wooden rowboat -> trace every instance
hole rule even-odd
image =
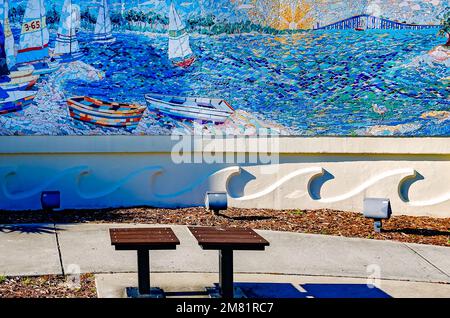
[[[36,93],[34,92],[26,92],[22,91],[12,92],[8,92],[2,91],[0,95],[0,115],[21,111],[30,105],[33,101],[35,97]]]
[[[149,108],[155,110],[171,117],[181,119],[196,120],[204,122],[224,123],[234,112],[234,110],[228,102],[222,99],[216,99],[197,97],[181,97],[153,94],[147,94],[145,97]]]
[[[102,101],[94,98],[83,96],[78,97],[73,97],[67,100],[70,116],[74,119],[85,122],[101,126],[134,129],[137,127],[141,119],[146,108],[140,105],[111,102]]]

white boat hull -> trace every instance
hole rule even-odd
[[[217,99],[193,98],[180,98],[185,100],[186,102],[177,104],[170,101],[170,96],[150,94],[145,96],[149,109],[155,110],[171,117],[182,119],[206,122],[212,122],[218,124],[224,123],[233,113],[234,111],[225,101]],[[210,101],[209,106],[201,106],[206,103],[204,101]]]
[[[111,44],[116,42],[116,38],[112,36],[112,37],[105,38],[99,37],[95,37],[94,35],[93,41],[94,43],[105,44]]]
[[[17,71],[10,71],[9,77],[12,79],[15,79],[27,77],[32,75],[34,71],[34,67],[30,65],[30,66],[19,67]]]

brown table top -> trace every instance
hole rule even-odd
[[[238,228],[201,227],[189,227],[190,232],[192,233],[197,240],[200,246],[204,249],[219,249],[228,248],[238,250],[263,250],[271,244],[252,229]]]
[[[122,228],[120,229],[110,229],[111,244],[117,247],[130,247],[131,250],[134,247],[162,248],[169,247],[173,247],[180,244],[180,242],[171,228]]]

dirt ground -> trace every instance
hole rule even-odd
[[[86,274],[88,275],[81,275],[79,281],[70,277],[58,276],[21,277],[4,277],[0,276],[0,298],[97,298],[94,275]]]
[[[232,208],[224,213],[217,216],[203,208],[170,209],[143,208],[73,211],[66,211],[49,213],[41,211],[33,212],[0,212],[0,224],[49,223],[124,223],[171,224],[201,226],[246,227],[257,229],[294,232],[385,240],[445,246],[450,246],[450,218],[442,219],[422,217],[396,216],[383,223],[383,233],[376,234],[373,230],[373,221],[364,218],[361,214],[346,212],[327,210],[306,211],[302,210],[263,210],[241,209]]]

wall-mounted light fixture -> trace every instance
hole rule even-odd
[[[57,209],[59,209],[61,206],[60,192],[58,191],[47,191],[41,193],[41,205],[43,210],[50,211]]]
[[[392,214],[391,204],[389,199],[377,198],[365,198],[364,201],[364,209],[363,213],[366,218],[374,219],[374,232],[380,233],[382,229],[382,220],[386,220],[390,218]]]
[[[208,211],[212,211],[217,215],[221,211],[226,211],[228,208],[227,192],[207,192],[205,196],[205,206]]]

